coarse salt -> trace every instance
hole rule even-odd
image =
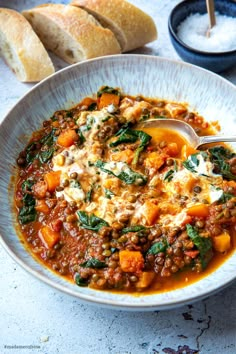
[[[183,22],[181,22],[177,30],[177,34],[180,39],[187,45],[198,50],[208,52],[222,52],[236,50],[236,18],[229,17],[216,12],[216,24],[210,31],[210,36],[207,36],[207,32],[209,28],[209,21],[208,14],[199,14],[201,13],[192,14],[186,18]]]

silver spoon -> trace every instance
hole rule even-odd
[[[192,147],[197,148],[204,144],[220,142],[236,142],[236,136],[221,136],[217,135],[203,136],[199,137],[194,130],[190,125],[180,120],[172,119],[151,119],[146,121],[145,121],[138,124],[138,128],[153,128],[157,129],[160,128],[168,129],[176,131],[183,137],[187,140]]]

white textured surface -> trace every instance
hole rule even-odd
[[[114,354],[142,353],[153,354],[161,353],[180,354],[191,354],[197,350],[201,353],[221,353],[232,354],[236,352],[236,341],[235,337],[236,321],[235,316],[236,302],[235,293],[236,287],[235,283],[217,295],[193,305],[170,311],[146,313],[129,313],[100,309],[90,305],[81,305],[78,300],[53,290],[24,272],[14,263],[4,251],[0,249],[0,314],[0,353],[19,353],[23,352],[32,353],[72,353],[85,354],[89,353]],[[150,13],[157,22],[159,33],[159,41],[140,50],[135,53],[153,54],[178,59],[170,44],[167,31],[167,17],[170,10],[178,1],[169,0],[161,1],[138,1],[131,1]],[[0,61],[0,114],[2,118],[9,109],[31,86],[17,82],[13,74]],[[20,9],[26,8],[41,1],[0,1],[0,6],[9,6]],[[8,349],[3,345],[11,345],[40,346],[40,348]],[[236,69],[226,72],[224,76],[236,84]],[[55,60],[58,69],[65,65],[61,62]]]

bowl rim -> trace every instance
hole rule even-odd
[[[198,301],[216,293],[225,288],[235,281],[236,276],[230,278],[225,282],[219,286],[215,286],[211,289],[206,289],[198,295],[194,294],[183,299],[169,300],[161,304],[154,298],[152,301],[143,303],[134,303],[128,302],[124,299],[111,298],[111,299],[96,297],[90,294],[85,294],[69,288],[59,283],[36,270],[27,264],[16,254],[2,237],[0,237],[0,243],[13,260],[34,277],[53,288],[78,299],[79,301],[113,309],[133,311],[147,311],[171,309],[190,303]],[[2,123],[3,123],[15,108],[30,95],[35,90],[46,82],[52,80],[63,72],[69,71],[76,67],[76,68],[91,63],[109,60],[117,60],[128,57],[127,55],[119,54],[121,55],[115,55],[100,57],[71,65],[60,70],[43,80],[34,86],[19,99],[7,113],[4,117]],[[184,62],[167,58],[148,55],[132,54],[128,54],[132,61],[141,58],[148,60],[153,60],[161,62],[168,62],[181,67],[185,67],[190,69],[193,67],[195,70],[205,72],[212,76],[220,79],[220,81],[235,89],[235,85],[224,78],[206,69]],[[27,248],[23,246],[28,256],[34,258],[26,249]],[[41,262],[37,260],[37,264],[49,270],[47,267],[43,266]],[[54,275],[60,279],[60,276],[51,271]],[[150,295],[158,296],[158,293]],[[18,235],[17,237],[18,242],[20,242]],[[115,295],[124,295],[116,293]],[[149,295],[143,295],[147,298]],[[171,290],[166,293],[172,292]],[[172,291],[175,292],[177,289]],[[129,299],[133,296],[131,295]]]
[[[227,56],[236,55],[236,49],[235,49],[228,51],[215,52],[211,52],[200,50],[190,46],[180,39],[176,32],[173,28],[172,24],[174,15],[176,11],[180,9],[184,6],[185,7],[191,4],[191,0],[183,0],[175,6],[174,7],[171,11],[168,18],[168,26],[169,32],[173,37],[181,46],[190,51],[194,53],[199,54],[203,56],[207,56],[209,57],[216,58],[220,56]],[[233,0],[228,0],[228,2],[236,6],[236,2]],[[193,12],[194,14],[198,12]],[[183,18],[186,19],[186,18],[187,17]]]

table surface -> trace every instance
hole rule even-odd
[[[35,279],[23,270],[8,256],[4,250],[0,248],[0,353],[32,353],[55,354],[149,354],[167,353],[172,354],[193,354],[198,353],[227,354],[236,353],[236,319],[235,315],[236,305],[236,283],[221,292],[202,301],[173,310],[135,313],[104,309],[92,305],[82,304],[76,299],[61,293]],[[174,0],[156,1],[132,0],[131,2],[138,6],[151,15],[156,22],[159,34],[159,40],[133,52],[149,54],[181,60],[172,48],[168,35],[167,24],[168,14],[178,1]],[[1,59],[0,62],[0,120],[22,95],[28,91],[33,85],[20,83]],[[43,2],[34,0],[14,0],[8,1],[0,0],[0,7],[10,7],[17,10],[30,8]],[[221,74],[236,85],[236,68]],[[57,70],[67,65],[53,56],[52,56]],[[70,1],[53,1],[60,3],[67,3]]]

